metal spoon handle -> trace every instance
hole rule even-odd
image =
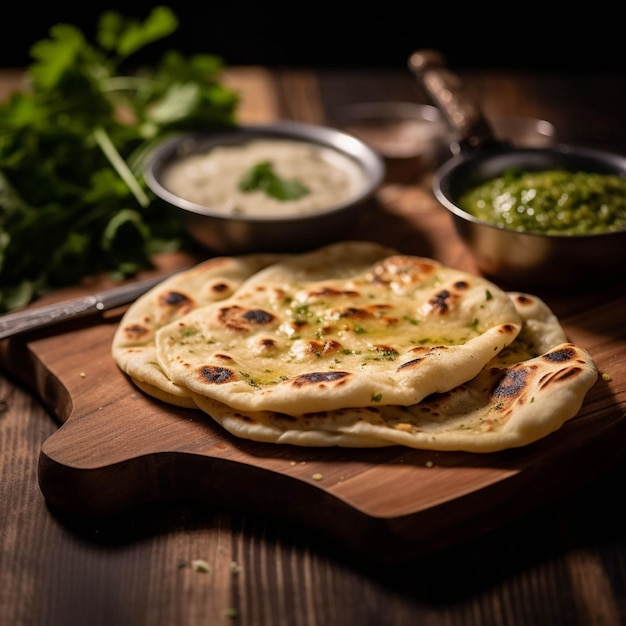
[[[441,111],[449,125],[459,135],[459,145],[462,151],[468,153],[485,147],[502,146],[503,142],[497,139],[489,123],[483,114],[475,99],[463,83],[462,79],[447,68],[445,59],[439,52],[431,50],[421,50],[411,54],[408,63],[409,68],[420,82],[430,97]]]

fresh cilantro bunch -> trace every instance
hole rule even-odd
[[[30,52],[34,62],[27,68],[28,87],[0,105],[0,313],[20,307],[52,289],[77,282],[83,276],[107,272],[114,278],[123,278],[149,266],[155,253],[180,249],[187,242],[181,225],[149,192],[141,175],[143,160],[154,142],[173,132],[234,124],[238,95],[220,85],[221,59],[210,55],[197,55],[187,58],[177,51],[166,52],[153,67],[133,68],[132,73],[121,70],[132,65],[132,55],[149,44],[172,34],[178,27],[178,19],[168,7],[156,7],[143,23],[108,11],[98,19],[96,41],[90,41],[76,26],[58,23],[49,30],[49,38],[35,43]]]

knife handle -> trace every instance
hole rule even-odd
[[[53,325],[64,321],[98,313],[131,303],[161,282],[175,274],[192,268],[191,266],[171,272],[165,275],[159,275],[115,287],[92,294],[60,302],[6,314],[0,316],[0,340],[12,336]]]
[[[104,308],[97,295],[90,295],[69,301],[50,304],[27,310],[6,314],[0,316],[0,339],[16,335],[62,322],[66,320],[89,315],[100,311]]]

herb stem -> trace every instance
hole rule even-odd
[[[142,77],[130,76],[113,76],[105,79],[101,82],[101,85],[103,92],[116,92],[130,90],[137,90],[147,86],[149,87],[155,84],[155,80]]]
[[[96,141],[115,170],[126,184],[141,206],[145,208],[149,205],[150,201],[147,195],[140,185],[128,166],[115,147],[108,134],[104,128],[100,126],[94,129],[93,133]]]

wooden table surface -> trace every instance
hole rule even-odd
[[[60,427],[47,408],[11,375],[0,376],[0,626],[189,626],[230,623],[248,626],[415,626],[419,625],[524,626],[564,625],[609,626],[626,623],[626,516],[623,505],[626,464],[618,463],[599,475],[589,466],[590,482],[554,494],[552,500],[520,518],[448,548],[394,566],[377,564],[290,523],[194,503],[163,503],[147,505],[104,519],[80,519],[48,509],[38,484],[38,458],[43,443]],[[563,75],[474,70],[463,73],[487,115],[507,114],[540,117],[553,122],[562,141],[626,153],[626,82],[620,74]],[[223,80],[242,94],[239,121],[253,123],[281,118],[330,124],[344,105],[369,101],[427,101],[406,68],[393,69],[270,69],[258,67],[228,68]],[[393,170],[381,189],[383,199],[399,194],[409,210],[416,197],[431,193],[424,177],[410,169]],[[18,72],[0,72],[0,98],[21,82]],[[580,465],[589,464],[581,447]],[[203,568],[191,567],[195,560],[207,565]],[[626,286],[616,288],[623,297]]]

